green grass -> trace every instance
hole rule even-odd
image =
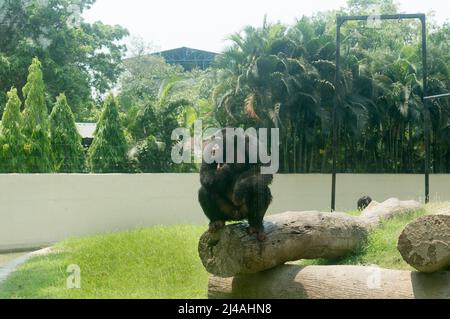
[[[208,276],[198,257],[197,248],[198,240],[205,228],[197,226],[175,226],[173,227],[160,227],[64,241],[55,247],[56,251],[47,256],[34,258],[18,268],[0,288],[0,298],[49,298],[53,299],[68,298],[144,298],[148,299],[169,298],[182,298],[193,299],[206,297]],[[66,281],[68,276],[66,272],[68,265],[77,264],[81,270],[81,289],[66,289]]]
[[[199,259],[197,251],[198,239],[207,227],[193,226],[173,226],[171,227],[157,227],[78,239],[67,240],[55,246],[54,252],[47,256],[33,258],[18,268],[0,288],[0,298],[97,298],[178,298],[189,299],[206,298],[208,276]],[[357,254],[338,260],[306,260],[297,262],[302,265],[377,265],[385,268],[413,270],[402,259],[396,248],[397,239],[405,225],[420,216],[435,212],[439,207],[450,206],[450,202],[437,205],[429,205],[424,209],[394,219],[384,223],[370,234],[368,241]],[[77,264],[81,269],[81,289],[66,289],[67,266]],[[358,215],[356,211],[351,215]]]

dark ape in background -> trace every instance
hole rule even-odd
[[[369,206],[369,205],[372,201],[371,197],[367,196],[364,196],[360,198],[357,203],[357,207],[359,211],[362,211]]]

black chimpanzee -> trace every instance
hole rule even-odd
[[[219,142],[210,150],[215,162],[209,163],[203,158],[200,174],[201,186],[199,193],[199,202],[205,214],[210,220],[209,232],[215,232],[224,227],[227,221],[239,221],[247,219],[249,223],[249,233],[257,235],[258,240],[263,241],[266,237],[263,224],[263,218],[272,200],[272,196],[269,186],[273,180],[273,174],[264,175],[260,173],[262,165],[258,157],[256,163],[250,160],[250,151],[254,151],[250,147],[250,141],[255,142],[261,147],[256,137],[247,134],[240,138],[245,141],[245,147],[238,148],[238,135],[234,133],[231,137],[229,130],[223,129],[211,140]],[[233,137],[234,160],[230,162],[227,158],[229,148],[228,141]],[[238,163],[238,156],[245,156],[245,163]]]
[[[372,198],[369,196],[364,196],[360,198],[357,203],[357,207],[359,211],[362,211],[369,206],[369,205],[372,201]]]

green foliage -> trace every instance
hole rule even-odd
[[[9,173],[21,173],[25,172],[25,162],[24,164],[25,155],[24,146],[25,142],[25,138],[22,132],[22,115],[20,110],[21,104],[20,98],[18,97],[16,88],[13,88],[7,93],[8,99],[2,119],[0,139],[0,145],[1,149],[0,158],[1,159],[0,172]]]
[[[183,72],[181,67],[173,66],[166,63],[163,58],[156,56],[148,55],[140,52],[139,55],[126,60],[124,62],[125,71],[120,80],[121,92],[118,98],[122,109],[126,111],[135,105],[145,101],[157,99],[161,89],[167,79],[174,78],[179,79],[182,75]]]
[[[214,117],[212,98],[213,88],[217,81],[216,70],[212,70],[184,72],[180,66],[169,65],[160,57],[150,54],[149,46],[141,40],[137,39],[131,49],[132,57],[124,61],[125,71],[120,80],[120,86],[121,90],[119,95],[121,118],[123,125],[128,131],[132,147],[130,155],[136,172],[185,172],[196,171],[197,167],[193,165],[173,165],[171,158],[171,149],[175,142],[171,139],[173,129],[184,127],[193,130],[194,121],[201,119],[205,128],[219,126]]]
[[[106,92],[114,85],[122,70],[120,65],[126,49],[119,41],[129,34],[121,26],[111,26],[96,22],[92,24],[86,23],[83,19],[83,13],[94,4],[96,0],[53,0],[49,1],[27,0],[17,0],[13,1],[0,1],[0,77],[0,104],[2,104],[3,93],[12,86],[21,87],[26,83],[26,72],[30,59],[36,56],[41,60],[48,93],[51,101],[61,92],[65,92],[72,104],[73,110],[81,119],[85,117],[85,106],[92,100],[91,87],[100,93]]]
[[[48,118],[48,113],[45,98],[45,91],[42,71],[40,61],[36,58],[34,58],[30,67],[27,82],[23,89],[23,94],[25,98],[25,107],[23,113],[23,131],[26,137],[27,143],[25,146],[26,154],[26,161],[27,172],[32,173],[48,173],[53,171],[52,156]]]
[[[33,130],[37,129],[48,130],[48,113],[45,98],[45,90],[42,71],[41,68],[41,62],[36,58],[34,58],[29,68],[29,72],[26,84],[23,89],[23,94],[25,98],[24,119],[23,123],[24,125],[24,131],[31,137]]]
[[[133,145],[130,154],[136,172],[193,172],[198,170],[197,166],[189,164],[183,165],[175,165],[171,158],[171,151],[176,141],[172,141],[172,131],[180,127],[190,129],[193,133],[193,125],[196,120],[202,120],[204,128],[211,127],[217,127],[217,123],[214,118],[213,107],[211,100],[212,88],[216,80],[215,71],[211,70],[205,71],[195,70],[191,72],[186,72],[160,79],[158,93],[147,88],[146,94],[134,96],[134,106],[128,108],[127,112],[122,118],[132,138]],[[126,101],[131,91],[126,90],[121,92],[120,99]],[[131,87],[134,81],[136,85],[140,80],[130,79],[127,87]]]
[[[216,66],[223,71],[218,72],[220,79],[214,90],[214,113],[217,121],[223,126],[278,127],[281,134],[280,156],[281,172],[292,173],[329,172],[331,168],[331,122],[335,93],[335,14],[372,14],[374,9],[379,9],[381,13],[397,13],[398,9],[393,0],[351,0],[347,7],[335,12],[321,13],[313,17],[303,17],[294,25],[270,24],[265,21],[260,28],[247,27],[241,32],[231,36],[232,46],[217,58]],[[416,173],[423,172],[424,148],[423,103],[420,24],[410,21],[383,21],[380,28],[369,28],[366,22],[347,22],[342,27],[342,61],[340,89],[337,93],[339,133],[338,170],[348,173]],[[439,26],[431,24],[429,39],[429,95],[449,92],[450,87],[449,64],[450,29],[447,25]],[[432,170],[437,173],[450,172],[450,128],[448,121],[450,110],[450,99],[441,99],[430,102],[432,121]]]
[[[130,154],[131,157],[136,170],[143,173],[160,173],[166,171],[170,164],[167,157],[166,146],[164,143],[158,141],[154,136],[151,135],[146,138],[138,142],[132,150]]]
[[[183,126],[179,121],[179,116],[183,113],[183,109],[187,108],[190,103],[184,100],[180,100],[163,107],[156,103],[148,103],[144,109],[138,113],[136,120],[131,129],[131,133],[136,141],[135,145],[132,149],[130,155],[137,171],[150,173],[161,172],[174,172],[175,168],[171,158],[171,150],[175,142],[171,139],[173,130]]]
[[[81,137],[76,127],[73,114],[67,102],[65,94],[61,94],[57,99],[50,116],[50,122],[51,140],[53,156],[57,172],[64,173],[78,173],[84,171],[85,161],[84,149],[83,149]]]
[[[89,161],[92,172],[99,173],[112,173],[125,172],[128,168],[128,161],[127,154],[128,148],[124,132],[120,122],[117,102],[114,96],[110,93],[107,97],[104,103],[104,109],[97,126],[94,141],[89,151]]]

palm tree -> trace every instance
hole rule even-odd
[[[233,45],[217,59],[219,82],[214,91],[215,115],[220,124],[234,126],[279,127],[281,134],[281,172],[330,172],[331,126],[331,114],[334,98],[337,93],[339,132],[339,164],[341,170],[347,172],[422,172],[424,155],[422,85],[420,80],[422,72],[418,26],[408,22],[394,23],[382,31],[366,28],[360,23],[348,23],[343,29],[342,64],[340,90],[335,92],[334,82],[335,72],[334,16],[330,14],[309,18],[303,17],[292,27],[264,22],[261,28],[248,27],[230,37]],[[430,59],[429,94],[448,93],[450,65],[450,26],[444,26],[433,31],[430,37]],[[433,124],[432,149],[434,154],[432,163],[435,171],[448,170],[450,159],[449,143],[450,125],[448,120],[450,112],[450,100],[437,100],[430,104]],[[397,10],[391,1],[383,1],[383,11]],[[362,13],[368,8],[363,5],[358,9],[356,0],[351,3],[351,10]],[[393,33],[403,35],[393,37]]]

